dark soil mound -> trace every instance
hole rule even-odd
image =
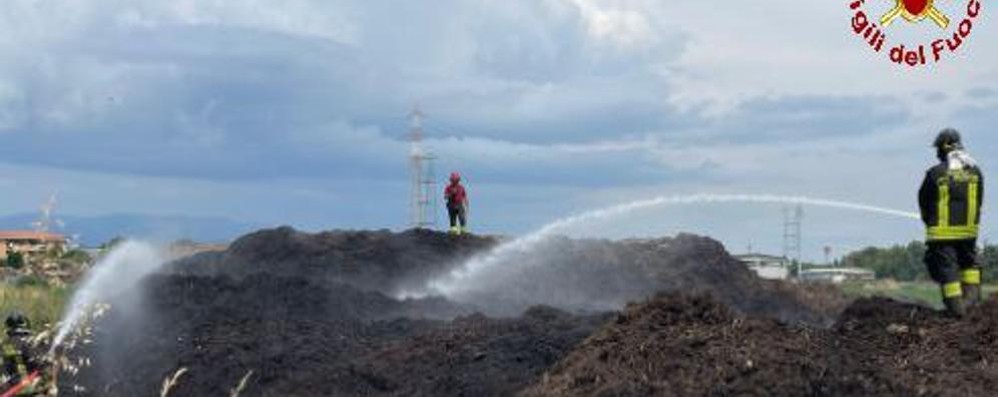
[[[801,322],[829,326],[838,313],[848,303],[837,290],[818,287],[805,290],[788,283],[762,280],[742,263],[731,257],[720,243],[711,239],[682,233],[678,237],[620,241],[555,238],[535,249],[511,258],[494,271],[476,284],[476,290],[463,297],[469,301],[500,308],[500,314],[518,313],[527,307],[540,303],[557,307],[584,310],[618,310],[629,302],[644,300],[662,291],[676,291],[688,294],[709,293],[734,308],[747,313],[760,314],[790,322]]]
[[[179,261],[175,269],[186,274],[240,276],[259,273],[305,278],[315,282],[347,283],[366,290],[374,290],[392,294],[410,284],[418,285],[458,265],[471,256],[494,246],[498,241],[493,238],[465,235],[455,238],[442,233],[419,229],[396,233],[385,230],[372,232],[366,231],[332,231],[313,234],[297,231],[288,226],[251,233],[237,240],[226,251],[205,253]]]
[[[601,335],[629,324],[643,324],[629,333],[653,332],[643,339],[621,339],[610,353],[633,352],[631,369],[639,371],[642,357],[652,357],[658,349],[691,356],[682,373],[692,376],[684,390],[696,392],[698,378],[735,381],[743,372],[743,359],[796,362],[802,358],[786,351],[811,348],[810,342],[773,347],[805,333],[768,319],[742,320],[742,313],[821,324],[837,313],[837,295],[828,290],[803,290],[791,285],[761,281],[710,239],[686,235],[677,238],[615,242],[599,240],[558,240],[542,249],[523,284],[509,284],[509,292],[527,297],[508,318],[490,318],[475,312],[489,304],[487,295],[471,306],[439,298],[398,300],[391,293],[448,272],[470,256],[495,245],[498,240],[471,236],[456,237],[426,231],[302,233],[283,228],[255,233],[237,241],[225,252],[200,254],[169,266],[167,271],[144,280],[95,325],[94,343],[69,354],[89,357],[92,365],[60,377],[62,394],[126,396],[158,394],[164,380],[181,368],[188,369],[170,393],[177,396],[225,395],[252,370],[243,395],[348,396],[470,395],[475,396],[511,395],[538,381],[543,372],[564,358],[614,316],[529,306],[575,291],[582,300],[623,302],[641,299],[660,290],[709,291],[738,312],[703,298],[680,304],[664,304],[673,314],[643,314],[636,306],[628,309],[627,320],[602,331]],[[786,390],[807,390],[810,370],[798,368],[799,376],[780,375]],[[700,343],[689,346],[682,327],[702,319]],[[741,380],[742,387],[717,390],[741,391],[765,384],[768,377]],[[741,343],[740,355],[729,355],[724,346]],[[574,353],[584,362],[589,346],[598,338]],[[655,330],[667,329],[662,341],[654,341]],[[702,360],[717,360],[718,367],[702,367]],[[696,356],[703,343],[716,349]],[[758,366],[752,371],[769,374]],[[655,326],[661,320],[673,325]]]
[[[531,396],[671,396],[730,395],[787,396],[812,395],[844,396],[861,395],[991,395],[998,381],[998,368],[994,364],[998,354],[998,301],[990,300],[964,321],[950,320],[929,309],[882,299],[862,299],[849,308],[833,329],[815,329],[789,326],[770,320],[736,314],[711,298],[702,296],[661,295],[645,303],[632,306],[548,371],[542,380],[521,394]]]
[[[495,240],[468,236],[455,239],[444,234],[414,231],[394,235],[389,233],[336,232],[310,235],[281,229],[253,234],[237,242],[229,252],[201,254],[174,264],[168,273],[147,278],[135,288],[128,304],[119,304],[95,325],[94,343],[69,354],[74,357],[88,357],[93,365],[60,377],[62,394],[129,396],[158,394],[164,380],[181,368],[187,369],[170,395],[226,395],[249,371],[253,371],[243,395],[454,395],[509,394],[535,381],[537,376],[601,325],[605,317],[572,315],[549,308],[535,308],[520,318],[490,319],[442,298],[398,300],[366,285],[377,282],[390,286],[394,280],[428,274],[456,265],[464,257],[493,244]],[[438,320],[458,317],[454,322]]]
[[[536,380],[543,371],[555,363],[607,320],[610,315],[578,317],[551,308],[537,307],[527,311],[521,319],[490,319],[480,315],[458,318],[450,325],[433,332],[389,344],[375,354],[365,358],[361,371],[371,379],[379,379],[384,391],[396,396],[477,396],[512,395]]]
[[[944,317],[938,312],[919,306],[880,298],[859,300],[844,313],[835,330],[829,349],[841,346],[839,353],[842,364],[850,366],[850,371],[842,370],[839,376],[843,393],[859,390],[870,394],[893,395],[943,395],[976,396],[993,395],[998,386],[998,299],[987,300],[984,305],[972,311],[968,319],[957,321]]]
[[[479,315],[463,316],[452,322],[405,318],[426,309],[439,310],[448,304],[413,300],[401,303],[375,292],[363,292],[345,284],[325,289],[297,279],[252,274],[239,280],[221,277],[159,276],[146,279],[141,288],[156,292],[144,301],[144,309],[158,315],[137,322],[134,315],[110,314],[94,336],[96,343],[87,354],[96,365],[84,368],[80,374],[61,378],[65,395],[77,384],[88,391],[80,394],[122,396],[157,395],[164,379],[182,367],[188,370],[171,394],[180,396],[227,395],[247,372],[254,371],[244,395],[312,395],[316,396],[393,395],[484,395],[509,394],[524,387],[603,323],[601,317],[578,317],[552,309],[538,308],[517,319],[495,320]]]

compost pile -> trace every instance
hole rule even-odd
[[[176,262],[136,286],[129,304],[115,306],[93,326],[92,343],[68,353],[91,363],[59,377],[61,394],[114,396],[159,395],[165,379],[183,369],[168,395],[229,395],[245,379],[240,395],[373,396],[609,395],[788,394],[932,394],[941,390],[976,391],[991,386],[991,344],[996,335],[985,321],[968,328],[923,309],[887,301],[859,301],[835,320],[848,303],[831,288],[808,288],[759,280],[743,265],[732,259],[717,241],[689,235],[658,239],[620,241],[555,239],[534,258],[518,264],[535,284],[545,279],[548,285],[507,286],[516,293],[490,300],[487,294],[457,301],[441,297],[401,299],[396,292],[425,284],[500,243],[499,239],[473,236],[454,237],[429,231],[387,232],[346,231],[311,234],[280,227],[247,235],[222,252],[206,252]],[[623,312],[602,310],[607,302],[646,302],[628,306]],[[974,318],[986,319],[991,303]]]
[[[989,300],[966,319],[958,322],[924,307],[880,298],[860,299],[850,306],[831,329],[788,326],[771,319],[740,315],[707,296],[664,294],[644,303],[631,306],[547,372],[542,380],[521,394],[525,396],[576,396],[723,395],[782,396],[812,395],[835,396],[945,396],[992,395],[998,383],[998,300]]]

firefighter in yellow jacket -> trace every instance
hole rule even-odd
[[[977,254],[977,242],[984,192],[984,178],[976,162],[964,149],[959,133],[953,129],[944,129],[937,137],[934,143],[940,163],[928,170],[919,192],[919,201],[922,219],[926,226],[927,234],[927,249],[924,260],[930,275],[941,287],[942,297],[947,310],[954,317],[964,317],[967,307],[977,304],[981,299],[981,269]]]
[[[16,396],[31,396],[45,394],[38,378],[42,366],[35,351],[35,347],[31,341],[32,337],[28,320],[24,315],[16,312],[9,315],[5,321],[7,339],[2,342],[2,364],[3,370],[1,392],[5,392],[13,388],[17,388]]]

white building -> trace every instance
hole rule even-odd
[[[779,280],[788,279],[790,272],[788,261],[784,258],[770,255],[758,254],[754,254],[736,255],[735,258],[745,264],[748,268],[752,270],[761,278]]]
[[[870,281],[875,280],[875,273],[871,270],[859,268],[839,267],[829,267],[827,268],[816,268],[803,271],[801,279],[807,281],[815,281],[837,283],[841,283],[847,281]]]
[[[0,260],[7,260],[8,256],[13,253],[18,253],[22,255],[26,258],[43,255],[48,253],[61,254],[65,252],[67,244],[67,240],[65,236],[53,233],[33,231],[0,231]]]

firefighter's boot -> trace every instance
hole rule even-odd
[[[976,268],[972,269],[966,269],[961,271],[962,295],[968,308],[972,308],[980,304],[983,300],[981,284],[981,270]]]
[[[962,294],[963,294],[962,284],[959,282],[951,282],[943,285],[942,290],[943,300],[947,313],[952,317],[957,319],[962,318],[966,315],[966,308]]]
[[[944,303],[948,315],[954,318],[958,319],[962,319],[966,314],[966,308],[962,297],[958,297],[954,298],[945,298]]]
[[[968,308],[973,308],[981,304],[983,299],[981,286],[979,284],[975,285],[971,284],[963,284],[963,295],[965,306]]]

